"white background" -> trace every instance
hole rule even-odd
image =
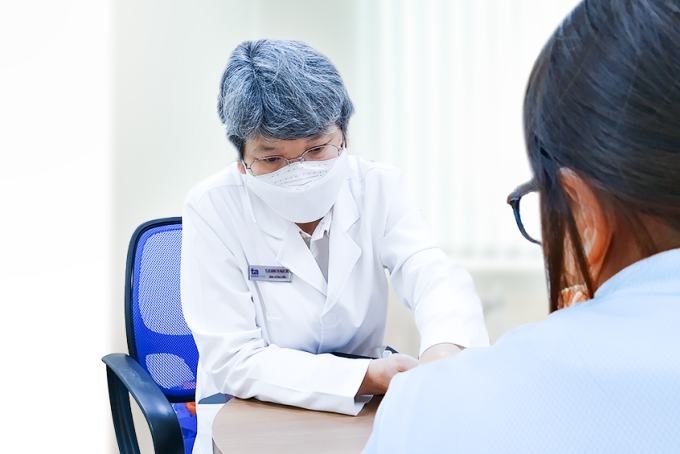
[[[106,390],[105,369],[99,358],[110,352],[126,352],[122,306],[124,259],[130,235],[138,224],[154,218],[180,215],[183,197],[196,182],[226,165],[236,157],[216,116],[216,98],[220,74],[232,49],[243,40],[262,38],[301,39],[327,55],[340,70],[357,110],[350,127],[351,153],[395,164],[404,170],[405,185],[427,216],[444,250],[470,268],[483,301],[492,341],[519,323],[542,319],[547,313],[540,250],[521,239],[504,199],[514,186],[530,178],[521,135],[522,96],[533,61],[551,32],[577,2],[573,0],[359,0],[339,2],[329,0],[73,1],[23,0],[0,5],[0,253],[0,299],[3,309],[3,434],[13,451],[116,452]],[[405,352],[417,351],[417,338],[408,312],[392,301],[387,342]]]

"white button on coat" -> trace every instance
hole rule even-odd
[[[400,171],[389,165],[372,163],[350,155],[351,169],[334,205],[330,232],[328,282],[294,224],[278,215],[246,187],[235,163],[199,184],[191,191],[184,206],[181,283],[183,311],[200,353],[196,400],[219,392],[307,408],[355,415],[361,408],[353,399],[364,377],[369,360],[353,360],[324,353],[340,352],[372,357],[381,357],[388,305],[388,284],[383,270],[388,270],[399,299],[414,310],[416,323],[421,334],[420,353],[436,343],[449,342],[468,347],[483,347],[489,344],[480,302],[469,274],[437,247],[435,239],[422,213],[403,191]],[[287,267],[293,274],[291,283],[249,281],[249,265]]]

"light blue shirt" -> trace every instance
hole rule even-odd
[[[395,377],[377,413],[373,433],[364,452],[371,453],[668,453],[680,453],[680,249],[658,254],[629,266],[610,279],[597,291],[594,299],[553,313],[543,322],[523,325],[510,331],[489,348],[466,350],[453,358],[418,367]]]

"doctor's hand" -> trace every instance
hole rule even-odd
[[[393,354],[385,358],[372,360],[369,365],[367,372],[359,389],[356,395],[379,395],[384,394],[387,390],[391,379],[397,374],[416,367],[419,363],[415,358],[402,354]]]

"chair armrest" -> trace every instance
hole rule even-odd
[[[112,415],[119,449],[121,454],[140,454],[132,417],[128,392],[131,394],[141,409],[149,426],[153,441],[155,454],[184,454],[184,442],[180,425],[173,408],[157,385],[143,368],[133,359],[125,354],[110,354],[101,359],[107,366],[107,375]]]

